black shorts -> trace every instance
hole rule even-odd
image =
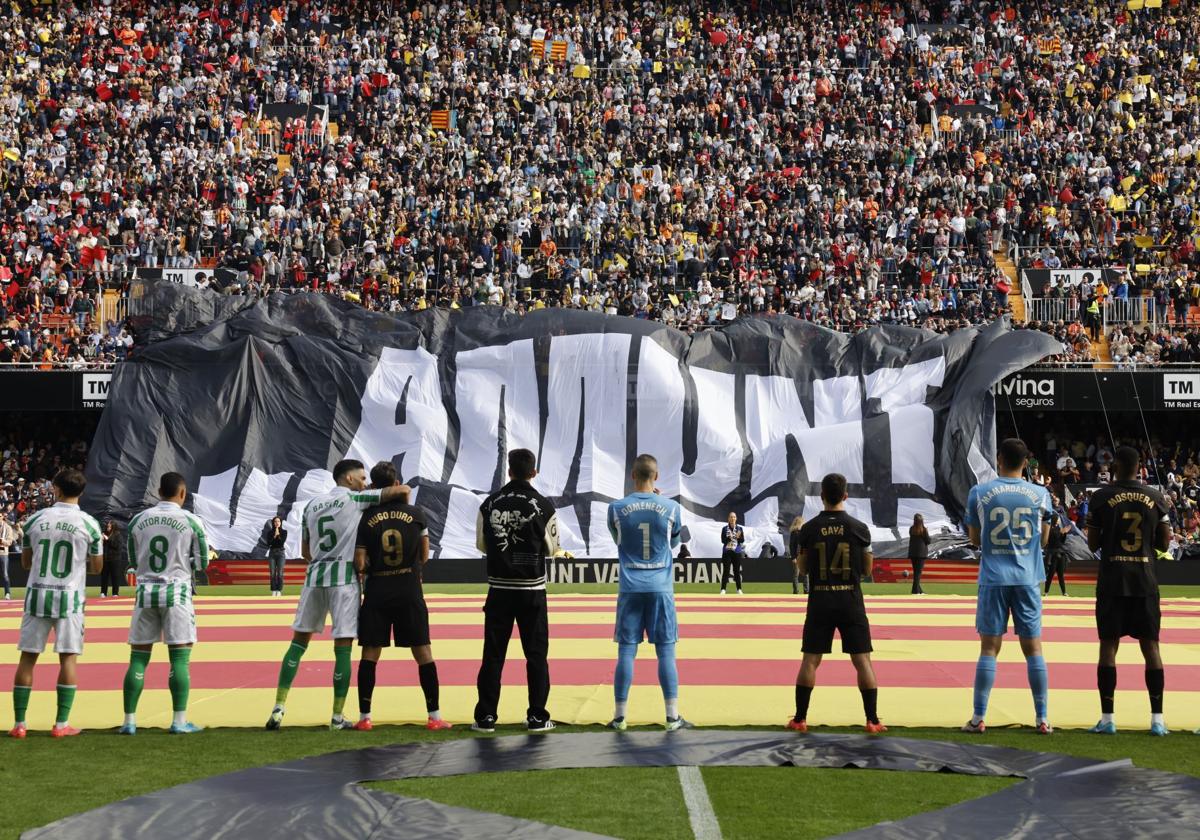
[[[855,593],[848,597],[832,593],[824,594],[817,592],[810,595],[803,631],[802,652],[813,654],[831,654],[835,629],[842,640],[842,653],[857,654],[869,653],[873,650],[869,622],[860,596]]]
[[[383,601],[364,600],[360,610],[358,624],[358,636],[360,647],[390,647],[392,642],[399,647],[413,647],[430,645],[428,610],[424,599],[420,597],[404,597]]]
[[[1126,636],[1142,641],[1158,641],[1160,635],[1161,617],[1160,601],[1158,595],[1137,596],[1128,596],[1097,594],[1095,609],[1098,637],[1102,640],[1114,640]]]

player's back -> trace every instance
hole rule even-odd
[[[25,606],[26,613],[47,618],[56,618],[83,611],[88,557],[102,554],[102,539],[99,526],[95,519],[75,505],[60,502],[31,516],[25,523],[22,545],[31,551],[32,561],[27,587]]]
[[[1017,478],[1000,477],[972,488],[969,495],[965,520],[968,525],[980,528],[981,554],[979,580],[980,585],[1039,585],[1045,576],[1041,538],[1042,524],[1048,521],[1052,511],[1051,498],[1045,488]]]
[[[419,508],[400,501],[394,501],[369,508],[362,514],[357,535],[357,546],[367,551],[367,562],[365,590],[366,596],[387,598],[420,590],[421,540],[428,535],[424,512]]]
[[[311,561],[307,569],[305,585],[321,587],[352,584],[356,582],[353,558],[361,512],[380,501],[381,490],[354,490],[338,485],[323,494],[312,498],[306,505],[302,518],[302,539],[308,544]]]
[[[679,544],[681,528],[681,509],[676,501],[654,493],[634,493],[609,505],[608,520],[609,528],[617,547],[620,566],[619,587],[621,591],[669,591],[673,589],[673,563],[672,548]]]
[[[1159,491],[1136,480],[1115,482],[1100,488],[1092,495],[1088,518],[1088,526],[1099,529],[1101,537],[1097,593],[1125,596],[1153,595],[1159,592],[1154,567],[1157,554],[1156,542],[1159,525],[1168,518],[1166,502]]]
[[[865,554],[869,551],[871,539],[868,526],[842,510],[832,511],[826,510],[812,518],[801,527],[798,540],[799,546],[806,554],[806,566],[812,592],[816,598],[825,593],[862,591],[860,582],[864,566]]]
[[[139,583],[191,580],[193,568],[203,568],[207,561],[208,547],[203,526],[199,519],[172,502],[162,502],[137,514],[130,520],[127,537],[129,562],[137,577]]]

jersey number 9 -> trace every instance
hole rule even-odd
[[[381,557],[384,564],[390,567],[400,566],[403,562],[404,549],[403,544],[403,535],[399,530],[387,529],[381,535]]]

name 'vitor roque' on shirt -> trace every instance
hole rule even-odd
[[[191,598],[193,570],[205,570],[208,560],[208,543],[201,520],[175,503],[164,501],[135,515],[130,521],[127,536],[129,564],[137,579],[136,604],[142,607],[168,607],[187,602]]]
[[[328,492],[312,499],[306,505],[302,519],[302,538],[308,544],[311,560],[306,571],[305,586],[318,587],[338,586],[352,584],[356,581],[353,559],[358,526],[362,512],[381,501],[382,490],[353,491],[343,486],[336,486]]]
[[[1155,542],[1160,523],[1168,519],[1167,503],[1160,492],[1137,481],[1119,481],[1097,489],[1092,495],[1088,516],[1088,527],[1098,529],[1101,535],[1100,554],[1101,559],[1097,580],[1097,594],[1124,596],[1157,595],[1158,587],[1154,566],[1157,554]]]

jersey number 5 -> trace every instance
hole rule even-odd
[[[334,516],[321,516],[317,522],[317,531],[319,539],[318,546],[319,550],[323,552],[330,552],[335,548],[337,541],[337,537],[336,533],[333,529],[326,526],[334,520]]]

